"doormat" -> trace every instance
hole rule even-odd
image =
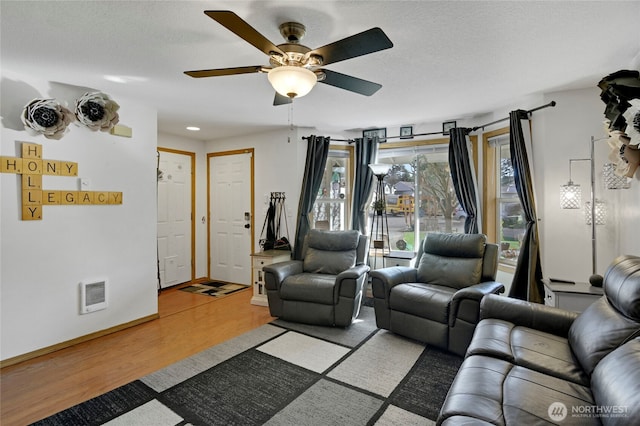
[[[211,281],[211,282],[200,283],[187,286],[180,289],[180,290],[196,294],[201,294],[216,297],[223,297],[236,292],[249,288],[250,286],[246,285],[227,283]]]

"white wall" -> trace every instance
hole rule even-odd
[[[34,97],[52,97],[73,105],[78,89],[2,69],[2,101],[1,156],[20,156],[20,141],[32,142],[43,145],[43,158],[78,162],[79,177],[44,176],[42,188],[78,190],[78,177],[90,179],[90,190],[122,191],[124,204],[107,206],[44,206],[42,221],[21,221],[20,177],[11,174],[0,173],[0,275],[1,339],[0,358],[4,360],[155,314],[157,313],[155,168],[157,129],[156,111],[128,99],[117,98],[121,124],[133,128],[133,138],[125,138],[90,131],[72,124],[68,133],[58,141],[28,135],[20,126],[20,110]],[[79,282],[98,278],[109,280],[109,308],[86,315],[79,315]]]
[[[550,111],[540,114],[540,122],[534,130],[534,152],[536,164],[538,190],[542,195],[542,220],[543,264],[545,276],[587,281],[591,273],[591,227],[585,223],[584,210],[564,210],[560,208],[560,186],[567,183],[569,176],[569,159],[590,158],[590,137],[603,138],[607,136],[603,126],[605,104],[599,99],[600,91],[594,84],[594,88],[550,93],[545,96],[546,101],[555,100],[558,105]],[[637,225],[640,221],[640,172],[636,172],[630,188],[625,190],[606,190],[602,182],[602,166],[607,160],[609,149],[606,139],[595,144],[596,197],[605,201],[608,209],[607,224],[597,227],[597,273],[603,274],[613,259],[622,254],[640,255],[640,240],[637,236]],[[583,202],[590,198],[590,161],[573,162],[572,171],[572,181],[581,185]]]
[[[194,214],[195,226],[195,278],[207,277],[207,232],[208,226],[206,222],[207,212],[206,196],[207,182],[207,171],[205,143],[202,141],[185,138],[165,133],[158,133],[158,147],[167,148],[195,153],[195,210]]]

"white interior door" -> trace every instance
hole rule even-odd
[[[225,155],[211,156],[209,160],[210,192],[209,203],[210,221],[210,279],[233,283],[249,285],[251,280],[251,228],[251,169],[252,153],[240,153]]]
[[[159,151],[159,168],[161,173],[158,178],[158,220],[157,224],[158,256],[160,275],[160,282],[162,288],[192,280],[191,224],[192,218],[191,157],[187,155],[163,151]]]

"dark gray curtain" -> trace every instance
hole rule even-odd
[[[477,186],[474,169],[469,152],[467,136],[470,130],[466,128],[455,128],[450,130],[449,157],[449,164],[454,188],[459,202],[461,206],[467,214],[464,227],[465,233],[470,234],[479,233],[480,230],[478,208]]]
[[[351,228],[355,230],[359,230],[363,235],[367,235],[366,225],[367,209],[367,202],[371,194],[375,180],[372,172],[368,165],[376,162],[378,150],[378,137],[374,138],[359,138],[355,139],[355,175],[352,199],[352,215]]]
[[[520,201],[522,205],[527,223],[509,295],[511,297],[538,303],[544,303],[544,289],[542,281],[542,272],[540,260],[540,252],[536,210],[530,159],[528,157],[526,142],[522,127],[521,120],[528,120],[527,111],[517,110],[510,113],[510,143],[511,159],[514,172],[515,184]]]
[[[293,259],[301,260],[304,239],[311,228],[308,215],[312,210],[316,197],[321,185],[322,179],[326,165],[330,143],[330,138],[312,135],[307,139],[308,145],[307,150],[305,172],[303,178],[298,210],[298,216],[293,251]]]

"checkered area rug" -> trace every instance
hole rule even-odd
[[[119,388],[40,421],[38,425],[262,425],[433,425],[462,358],[376,328],[373,309],[364,306],[358,320],[348,328],[317,327],[278,320],[204,351]]]

